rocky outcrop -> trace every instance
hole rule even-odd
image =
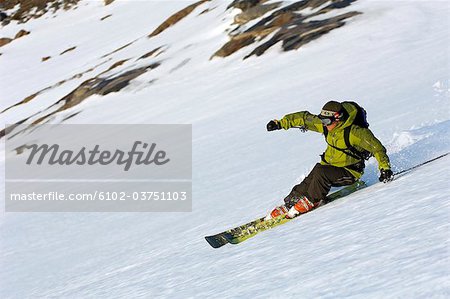
[[[268,12],[273,10],[281,6],[282,2],[277,2],[275,3],[269,4],[265,5],[265,4],[260,5],[251,7],[250,8],[245,10],[241,13],[235,16],[234,19],[234,23],[242,25],[254,19],[258,18],[262,16]]]
[[[144,59],[152,57],[156,57],[164,52],[165,50],[166,49],[161,46],[160,46],[141,56],[136,60]]]
[[[100,21],[102,21],[112,16],[110,13],[109,15],[107,15],[101,18]]]
[[[234,0],[227,8],[227,9],[231,8],[235,8],[245,11],[257,5],[267,1],[268,0]]]
[[[257,18],[273,10],[271,14],[263,18],[248,29],[239,26],[230,33],[230,41],[221,47],[213,56],[222,57],[228,56],[245,47],[262,40],[272,34],[272,37],[252,51],[246,58],[252,55],[261,55],[268,49],[281,41],[283,51],[294,50],[313,40],[318,38],[334,29],[341,27],[345,24],[345,20],[359,14],[359,12],[353,11],[327,18],[325,14],[331,11],[340,9],[350,5],[357,0],[302,0],[278,9],[280,3],[265,4],[261,1],[240,0],[242,1],[234,1],[229,7],[239,8],[244,11],[235,18],[236,23],[243,25],[250,20]],[[321,15],[320,20],[312,19]],[[309,12],[304,11],[307,7]]]
[[[285,51],[295,50],[335,29],[345,25],[349,19],[359,14],[359,12],[341,8],[349,7],[355,0],[307,0],[297,1],[235,0],[228,5],[229,13],[235,15],[234,22],[228,32],[229,40],[212,56],[225,57],[251,45],[255,45],[247,50],[245,58],[255,55],[259,56],[275,45],[281,45],[281,49]],[[43,123],[56,114],[80,104],[92,95],[106,95],[113,92],[117,92],[129,85],[132,80],[159,66],[162,60],[159,55],[164,56],[170,45],[165,45],[154,48],[156,44],[138,54],[134,50],[130,56],[121,55],[122,60],[117,60],[110,56],[134,44],[138,38],[102,56],[102,60],[100,64],[43,89],[23,99],[19,99],[17,103],[0,113],[31,101],[39,101],[42,92],[56,87],[72,79],[83,77],[81,84],[63,97],[55,100],[52,104],[45,109],[16,123]],[[202,0],[188,6],[172,15],[156,28],[148,37],[154,37],[192,13],[197,7],[211,0]],[[169,74],[191,63],[191,57],[182,58],[177,64],[168,70]],[[103,64],[112,64],[109,68],[99,74],[84,77],[84,74],[93,70],[98,66]],[[205,14],[212,10],[222,6],[206,5],[197,11],[197,15]],[[129,70],[134,64],[127,61],[139,61],[141,66],[146,62],[146,66]],[[15,38],[20,38],[30,33],[24,29],[16,34]],[[1,38],[0,45],[10,43],[13,38]],[[77,48],[72,47],[60,53],[62,55]],[[27,2],[20,0],[6,0],[6,2]],[[66,118],[72,117],[78,113],[75,108],[75,112]],[[43,62],[53,57],[42,57]],[[38,0],[29,0],[30,3],[39,2]],[[77,4],[78,0],[69,1]],[[2,131],[0,136],[6,132]],[[149,84],[157,79],[153,79]],[[125,63],[128,67],[124,68]]]
[[[59,55],[62,55],[68,52],[72,51],[76,49],[76,46],[74,46],[72,47],[67,49],[60,53]]]
[[[84,75],[95,70],[98,67],[104,64],[106,62],[104,62],[99,63],[99,64],[79,73],[77,73],[68,78],[61,80],[54,84],[50,86],[48,86],[31,95],[26,97],[26,98],[19,102],[13,105],[8,107],[2,111],[1,110],[0,114],[5,112],[13,108],[29,102],[35,98],[37,96],[44,92],[60,86],[68,81],[80,78]],[[121,61],[115,63],[107,70],[109,71],[124,63]],[[106,70],[99,75],[97,77],[107,72]]]
[[[80,84],[80,85],[71,92],[57,101],[40,114],[44,114],[42,116],[32,122],[32,124],[40,124],[50,117],[55,114],[73,107],[79,104],[92,95],[106,95],[113,92],[117,92],[129,85],[130,81],[140,76],[150,70],[158,67],[161,63],[157,62],[147,66],[135,69],[108,77],[103,77],[97,76],[89,79]],[[4,129],[0,131],[0,137],[5,136],[5,132],[11,131],[16,125],[24,123],[29,123],[32,116],[28,118],[20,121],[16,124]],[[31,101],[38,93],[30,96],[23,100],[22,102],[15,105],[12,107]],[[3,111],[3,112],[11,108],[11,107]],[[56,110],[55,107],[59,107]]]
[[[56,102],[51,108],[54,106],[60,106],[58,109],[48,114],[41,117],[33,122],[35,124],[40,123],[51,115],[68,109],[80,103],[90,96],[95,94],[100,95],[106,95],[110,93],[119,91],[128,85],[130,81],[145,73],[148,69],[153,69],[159,66],[159,63],[155,63],[148,66],[128,71],[124,73],[109,78],[95,77],[87,80],[82,83],[70,93]]]
[[[150,33],[148,37],[152,37],[157,35],[159,34],[168,28],[174,25],[191,13],[193,10],[202,4],[211,0],[202,0],[190,5],[174,14],[171,16],[160,25],[151,33]]]
[[[5,13],[1,11],[0,12],[0,22],[1,22],[7,19],[8,17],[9,16]]]
[[[81,0],[66,0],[62,1],[58,0],[2,0],[1,3],[3,10],[8,10],[12,9],[18,5],[19,9],[16,10],[8,19],[20,21],[18,23],[23,23],[27,21],[32,18],[37,18],[41,16],[50,11],[56,11],[60,9],[70,9],[76,6],[76,4]]]
[[[332,18],[320,21],[308,22],[304,24],[300,24],[293,28],[282,28],[271,38],[266,42],[256,48],[248,55],[244,58],[254,55],[260,56],[268,49],[279,42],[282,42],[282,49],[285,51],[293,50],[297,49],[313,40],[318,38],[334,29],[338,28],[346,24],[344,20],[359,14],[358,12],[350,12]]]
[[[0,47],[1,47],[8,44],[12,41],[14,40],[10,38],[0,38]]]
[[[113,64],[105,71],[104,71],[98,75],[100,76],[120,66],[129,60],[130,59],[124,59],[119,61],[118,61]]]
[[[357,0],[303,0],[294,2],[286,1],[269,2],[265,0],[233,0],[226,9],[238,9],[242,12],[234,16],[234,24],[239,25],[229,33],[230,40],[214,53],[211,57],[226,57],[245,47],[265,39],[272,34],[270,39],[253,50],[246,58],[252,55],[261,55],[268,49],[281,41],[283,51],[296,49],[317,38],[346,24],[345,20],[357,15],[360,12],[352,11],[339,14],[334,13],[332,17],[326,17],[326,13],[347,7]],[[209,0],[201,0],[179,11],[168,18],[151,33],[148,37],[154,37],[177,23],[188,15],[196,8]],[[245,28],[247,22],[259,20],[249,28]],[[201,11],[207,13],[208,9]]]
[[[0,38],[0,47],[1,47],[12,42],[12,41],[22,37],[26,35],[30,34],[30,32],[22,29],[16,34],[14,38],[10,38],[4,37],[5,38]]]
[[[61,106],[57,110],[41,117],[33,122],[34,124],[39,123],[51,115],[70,108],[80,103],[90,96],[95,94],[100,95],[106,95],[110,93],[119,91],[125,87],[134,79],[145,73],[150,69],[156,68],[161,64],[155,63],[148,66],[139,68],[125,72],[125,73],[110,77],[105,78],[99,77],[95,77],[87,80],[82,83],[70,93],[56,102],[52,106]]]
[[[102,56],[101,58],[103,58],[107,57],[124,49],[128,47],[133,44],[133,42],[129,42],[131,43],[128,43],[108,53]]]
[[[31,33],[30,32],[23,29],[21,30],[15,35],[14,39],[17,39],[27,35]]]

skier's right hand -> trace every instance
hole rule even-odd
[[[381,169],[380,174],[379,181],[385,183],[392,181],[394,179],[394,175],[392,171],[393,170],[388,169],[384,170],[385,169]]]
[[[267,125],[266,127],[268,132],[269,131],[279,130],[281,129],[281,125],[279,121],[277,120],[271,120]]]

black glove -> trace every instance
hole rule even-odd
[[[281,129],[281,125],[278,120],[271,120],[267,125],[266,127],[268,132],[269,131],[279,130]]]
[[[379,181],[385,183],[392,181],[394,179],[394,175],[392,171],[393,170],[387,169],[388,170],[381,169],[380,174]]]

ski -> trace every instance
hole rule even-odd
[[[264,220],[265,216],[245,224],[214,235],[205,237],[206,241],[214,248],[219,248],[227,244],[238,244],[264,231],[283,224],[293,220],[293,219],[286,219],[285,214],[269,220]],[[319,208],[324,205],[338,199],[346,196],[354,192],[367,187],[366,183],[360,180],[354,183],[328,195],[325,202]],[[442,158],[450,154],[449,151],[439,156],[393,174],[397,178],[417,168]]]
[[[224,236],[225,231],[221,233],[214,235],[205,237],[206,241],[214,248],[218,248],[228,243],[228,241]]]
[[[294,219],[286,219],[284,214],[275,218],[268,220],[266,220],[262,217],[250,222],[214,235],[205,237],[206,241],[214,248],[219,248],[227,244],[238,244],[264,231],[286,223]],[[354,192],[364,188],[367,186],[363,181],[358,181],[353,184],[345,187],[327,196],[327,200],[322,206],[337,199],[341,198]]]

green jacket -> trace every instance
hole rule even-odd
[[[369,129],[354,125],[351,127],[349,139],[351,145],[358,150],[366,150],[373,154],[378,163],[379,169],[390,169],[390,162],[385,148]],[[324,133],[324,128],[321,121],[317,116],[312,114],[307,111],[303,111],[286,115],[279,121],[282,128],[286,130],[292,127],[302,126],[309,130],[321,133]],[[340,122],[332,131],[328,132],[326,139],[327,143],[339,148],[346,148],[344,137],[344,128],[352,125],[357,113],[357,109],[352,104],[343,103],[345,109],[349,115],[345,122]],[[328,145],[324,153],[324,161],[320,164],[327,165],[331,165],[345,168],[349,171],[358,179],[362,176],[362,173],[346,167],[361,161],[344,153]]]

